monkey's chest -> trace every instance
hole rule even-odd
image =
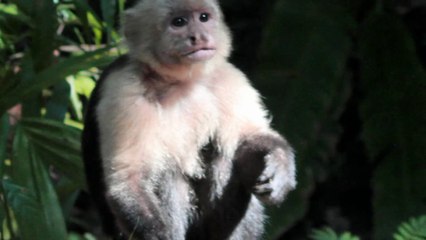
[[[157,146],[155,149],[147,149],[150,151],[159,151],[156,153],[152,153],[160,157],[164,164],[177,166],[185,175],[193,177],[199,177],[203,175],[203,151],[201,151],[209,142],[214,137],[218,124],[218,110],[212,102],[214,100],[207,94],[200,93],[189,98],[173,106],[157,106],[155,111],[154,118],[150,120],[148,126],[144,124],[150,134],[142,142]]]

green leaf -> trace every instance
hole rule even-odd
[[[96,83],[90,75],[91,73],[82,71],[75,76],[70,76],[67,80],[71,87],[71,101],[72,113],[78,121],[82,122],[83,118],[83,105],[79,95],[83,95],[86,99],[90,99],[89,98],[96,84]]]
[[[1,85],[0,92],[0,96],[2,96],[6,94],[11,89],[12,89],[17,86],[18,81],[16,81],[16,76],[13,72],[11,65],[4,63],[3,70],[1,67],[0,70],[0,87]]]
[[[42,172],[35,173],[37,182],[36,186],[40,188],[40,197],[31,189],[16,184],[9,180],[3,180],[3,186],[7,200],[14,213],[22,240],[50,240],[65,239],[66,233],[65,226],[65,222],[62,216],[62,213],[54,193],[49,180],[46,171],[35,167],[34,171],[40,171]]]
[[[6,217],[4,200],[0,200],[1,207],[0,208],[0,222],[3,223]],[[4,233],[5,231],[3,226],[1,227],[0,228],[0,232],[1,236],[2,236],[6,235]]]
[[[330,228],[324,228],[320,230],[315,230],[312,232],[311,239],[316,240],[338,240],[338,237],[336,233]]]
[[[394,235],[394,239],[397,240],[426,240],[426,215],[424,215],[417,218],[412,218],[408,221],[403,223],[398,227],[398,231]]]
[[[103,29],[102,25],[96,17],[95,17],[96,15],[92,13],[88,13],[88,17],[89,25],[92,26],[92,30],[94,37],[93,39],[96,44],[101,44],[102,42],[102,37]]]
[[[72,211],[75,207],[75,204],[77,199],[80,195],[81,190],[81,186],[78,186],[78,184],[67,178],[61,178],[56,184],[55,186],[56,192],[60,201],[63,212],[65,219],[70,219],[78,222],[80,221],[73,218],[70,218]]]
[[[34,68],[35,64],[30,52],[26,51],[22,60],[21,65],[21,70],[18,75],[16,79],[21,84],[28,84],[32,82],[36,75],[35,69]],[[41,117],[41,105],[42,107],[41,98],[41,91],[36,94],[26,99],[21,102],[23,106],[22,111],[22,116],[27,117]],[[10,89],[5,95],[14,90]],[[15,86],[18,87],[19,85]]]
[[[11,175],[11,181],[4,181],[3,185],[7,200],[15,215],[19,228],[22,239],[40,239],[53,240],[66,238],[66,230],[65,223],[57,197],[44,165],[43,166],[41,157],[37,153],[33,143],[25,133],[25,129],[21,123],[17,124],[13,149],[14,153],[12,164],[13,171]]]
[[[75,88],[76,93],[83,95],[87,98],[89,98],[92,92],[95,87],[96,83],[88,74],[84,75],[84,73],[81,73],[76,76],[74,80]]]
[[[45,117],[51,119],[62,121],[65,119],[66,112],[67,113],[70,100],[70,96],[71,92],[70,86],[67,81],[63,80],[65,81],[60,82],[54,86],[52,95],[48,101],[46,105],[46,113]]]
[[[20,186],[24,186],[31,189],[34,189],[34,182],[32,177],[31,162],[30,163],[31,154],[28,140],[24,133],[22,127],[16,127],[13,144],[13,151],[11,171],[11,176],[14,182]]]
[[[96,240],[96,238],[92,235],[88,233],[87,233],[82,236],[83,235],[79,235],[75,233],[70,233],[67,239],[68,240]]]
[[[43,239],[50,239],[54,240],[59,239],[65,239],[66,235],[66,230],[65,221],[63,217],[61,208],[54,189],[49,178],[46,170],[44,165],[42,164],[41,159],[37,159],[34,151],[33,165],[34,163],[33,169],[34,179],[37,186],[37,194],[43,210],[43,216],[48,229],[44,234],[49,237]]]
[[[9,116],[8,114],[4,114],[4,115],[0,117],[0,178],[3,178],[4,174],[4,163],[6,159],[7,151],[7,146],[9,134],[10,127],[9,122]],[[4,199],[0,199],[0,223],[4,223],[3,222],[6,217],[7,206]],[[3,237],[4,235],[4,228],[0,226],[0,233]],[[0,193],[3,194],[3,189],[0,188]]]
[[[36,72],[37,72],[51,65],[53,61],[53,52],[56,47],[56,32],[58,24],[58,20],[56,13],[56,6],[52,0],[39,0],[33,1],[32,8],[32,21],[33,19],[32,37],[30,46],[33,59],[34,59]]]
[[[322,174],[326,174],[323,166],[333,153],[341,130],[338,123],[340,115],[348,97],[348,82],[345,78],[345,65],[350,52],[351,40],[347,32],[353,28],[354,22],[349,16],[344,7],[334,4],[327,4],[326,0],[318,1],[310,0],[306,1],[290,0],[288,1],[278,1],[267,28],[261,54],[262,64],[257,72],[255,84],[266,98],[266,104],[272,112],[274,126],[282,132],[296,149],[296,159],[298,171],[298,185],[295,192],[290,193],[288,198],[280,209],[271,209],[269,212],[271,224],[267,228],[268,238],[274,237],[300,218],[305,214],[308,201],[316,178],[320,179]]]
[[[62,123],[45,119],[24,119],[21,122],[23,132],[27,140],[31,143],[34,148],[34,150],[46,164],[55,166],[55,168],[75,183],[78,188],[85,188],[85,181],[83,171],[83,166],[81,158],[80,142],[81,134],[80,130],[75,129],[65,125]]]
[[[14,0],[14,3],[18,6],[19,10],[26,14],[27,15],[32,15],[33,7],[33,2],[35,1],[27,0]]]
[[[344,233],[339,236],[333,229],[326,227],[325,228],[313,230],[312,234],[310,236],[311,239],[314,240],[359,240],[359,237],[356,236],[351,234],[352,233],[346,232]]]
[[[43,232],[47,228],[43,222],[42,218],[43,218],[41,207],[35,195],[29,188],[23,187],[8,180],[3,180],[3,186],[5,197],[14,213],[20,232],[21,238],[25,240],[28,239],[41,239],[44,237]]]
[[[97,36],[97,34],[100,34],[100,38],[96,37],[94,40],[94,42],[99,44],[101,41],[102,32],[101,31],[102,26],[101,22],[99,18],[93,10],[88,4],[87,1],[81,0],[74,0],[74,3],[76,7],[75,11],[81,21],[84,33],[87,39],[91,39],[93,38],[91,34],[93,32],[95,36]]]
[[[101,0],[101,4],[102,14],[103,19],[106,24],[106,29],[108,38],[108,42],[111,43],[112,37],[112,33],[114,25],[114,19],[116,12],[117,8],[117,4],[116,0]]]
[[[65,79],[66,77],[79,71],[108,64],[114,59],[108,55],[111,46],[91,52],[85,53],[81,55],[67,58],[36,74],[32,80],[28,82],[23,82],[0,98],[0,113],[4,112],[9,108],[19,102],[37,94],[43,89],[55,84],[56,83]]]
[[[373,203],[374,208],[375,240],[389,239],[391,231],[395,228],[401,219],[405,219],[421,212],[426,212],[426,175],[424,171],[426,167],[426,110],[426,74],[417,57],[414,44],[409,34],[397,16],[392,14],[376,14],[368,19],[363,27],[360,42],[362,69],[363,90],[365,97],[362,103],[361,110],[364,130],[363,135],[370,158],[378,164],[374,177],[373,185],[374,195]]]
[[[12,41],[15,41],[23,37],[23,35],[27,34],[26,28],[31,22],[30,18],[19,11],[15,4],[0,4],[0,35],[3,37]]]
[[[8,114],[4,114],[4,115],[0,117],[0,177],[3,177],[4,169],[4,161],[6,160],[7,156],[7,146],[8,142],[10,125],[9,124],[9,116]]]

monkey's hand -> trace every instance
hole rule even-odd
[[[296,183],[295,176],[295,171],[294,154],[291,152],[287,152],[282,148],[276,148],[264,156],[265,166],[263,171],[253,188],[253,193],[263,202],[269,204],[277,204],[281,203],[288,192],[295,188]]]
[[[236,153],[236,167],[243,183],[258,199],[267,204],[278,204],[282,202],[288,192],[295,188],[296,183],[295,174],[295,166],[293,150],[283,138],[278,135],[262,135],[248,138],[241,143]]]

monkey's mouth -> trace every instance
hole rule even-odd
[[[199,49],[194,49],[183,54],[184,57],[195,61],[201,61],[210,59],[214,54],[215,53],[215,49],[213,48],[197,48]]]

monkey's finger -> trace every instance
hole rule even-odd
[[[264,175],[260,176],[257,180],[256,185],[260,185],[270,183],[270,181],[273,179],[269,176]]]
[[[263,171],[263,172],[259,178],[258,177],[258,182],[265,182],[269,181],[274,177],[275,173],[275,169],[268,167]]]
[[[254,194],[263,196],[264,195],[269,195],[271,194],[273,190],[272,186],[268,183],[266,184],[257,185],[253,188],[253,192]]]
[[[262,179],[269,178],[273,178],[273,177],[276,173],[278,168],[280,167],[277,160],[270,155],[265,158],[266,164],[266,165],[262,173],[260,178],[264,178]]]

